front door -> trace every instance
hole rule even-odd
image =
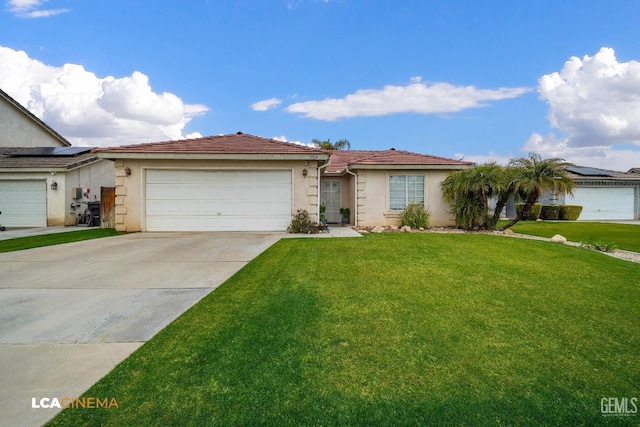
[[[341,204],[341,181],[322,180],[321,185],[321,204],[325,206],[325,216],[328,223],[341,223],[341,218],[340,212]]]

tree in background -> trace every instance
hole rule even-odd
[[[527,216],[533,206],[539,199],[544,190],[551,190],[556,194],[560,193],[571,194],[575,186],[574,180],[570,177],[564,167],[571,164],[559,158],[542,159],[540,155],[532,152],[529,156],[512,159],[508,165],[516,170],[515,193],[521,197],[524,201],[524,205],[519,214],[502,229],[506,229],[511,227],[523,218]]]
[[[324,150],[337,150],[350,149],[350,143],[348,140],[344,139],[339,140],[334,143],[330,143],[330,139],[323,141],[313,138],[312,143],[317,147]]]
[[[508,224],[503,229],[509,228],[527,215],[545,189],[570,194],[575,185],[563,167],[570,164],[563,160],[555,158],[543,160],[539,154],[532,153],[527,157],[512,159],[506,168],[492,162],[453,172],[441,183],[444,198],[452,205],[452,210],[458,227],[469,230],[495,230],[502,211],[511,197],[518,196],[524,200],[525,204],[519,214]],[[490,201],[494,201],[493,212],[490,213],[491,206]]]

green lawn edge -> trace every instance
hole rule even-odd
[[[113,229],[106,228],[106,229],[95,228],[79,231],[73,231],[47,234],[9,239],[4,240],[0,240],[0,253],[10,252],[36,248],[94,239],[119,235],[120,233]]]
[[[570,241],[584,243],[603,242],[609,244],[614,244],[619,249],[636,252],[640,252],[640,225],[599,222],[561,221],[521,221],[512,227],[512,230],[517,233],[526,234],[549,238],[557,234],[564,236]],[[498,224],[498,228],[505,225],[508,221],[502,221]]]

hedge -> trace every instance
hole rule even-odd
[[[559,217],[560,206],[556,205],[543,205],[542,208],[540,218],[544,220],[557,220]]]
[[[542,208],[542,204],[538,203],[537,203],[532,206],[532,207],[527,217],[522,218],[522,220],[537,221],[540,217],[540,216]],[[516,212],[518,216],[524,206],[524,203],[516,203]]]
[[[561,205],[559,210],[559,214],[558,219],[563,220],[570,220],[574,221],[578,219],[583,208],[582,206],[574,205]]]

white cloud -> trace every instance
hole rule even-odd
[[[367,89],[359,90],[342,98],[330,98],[319,101],[310,101],[295,103],[286,108],[288,112],[301,114],[305,117],[328,121],[332,121],[343,118],[369,116],[380,116],[399,113],[437,114],[457,112],[470,108],[475,108],[487,106],[487,102],[517,97],[533,90],[528,88],[479,89],[473,86],[457,86],[447,83],[434,83],[430,85],[422,82],[420,76],[411,78],[411,83],[405,86],[398,86],[388,85],[381,89]]]
[[[49,0],[7,0],[5,3],[8,10],[15,15],[22,18],[44,18],[70,12],[71,10],[66,8],[56,9],[41,9],[40,7]]]
[[[290,141],[286,138],[287,137],[283,135],[281,136],[276,136],[271,139],[278,141],[292,143],[294,144],[306,146],[315,148],[315,145],[312,143],[306,143],[299,141]]]
[[[552,126],[568,135],[567,147],[598,146],[607,146],[630,143],[640,145],[640,63],[633,61],[620,63],[616,60],[614,49],[603,47],[593,57],[585,56],[581,59],[573,57],[568,60],[561,71],[545,75],[539,79],[539,90],[541,98],[547,101],[550,107],[549,120]]]
[[[608,145],[571,146],[568,138],[559,138],[555,135],[551,133],[545,136],[534,133],[522,148],[523,152],[534,152],[539,153],[545,158],[555,157],[560,158],[580,166],[588,166],[621,171],[626,171],[633,167],[640,167],[640,150],[628,149],[615,149]]]
[[[75,145],[105,146],[184,138],[182,132],[185,126],[193,117],[207,112],[208,108],[201,104],[184,104],[180,98],[171,93],[154,93],[146,75],[137,71],[126,77],[116,78],[111,76],[100,78],[80,65],[66,64],[61,67],[53,67],[31,58],[24,52],[0,46],[0,87],[17,101]]]
[[[251,105],[252,110],[257,111],[265,111],[274,108],[279,105],[283,102],[279,99],[274,97],[269,99],[261,101],[256,102]]]
[[[640,149],[636,149],[633,145],[640,145],[640,63],[633,61],[619,63],[612,48],[603,47],[594,56],[572,57],[564,65],[561,71],[542,76],[539,80],[538,90],[542,99],[548,102],[550,109],[548,119],[552,127],[558,130],[561,136],[550,133],[544,136],[534,132],[521,149],[525,152],[538,152],[544,157],[558,157],[579,165],[625,171],[640,164]],[[615,148],[621,145],[626,147]]]

